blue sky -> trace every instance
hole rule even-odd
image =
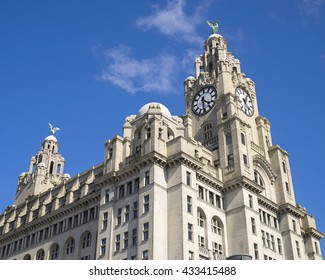
[[[142,105],[151,101],[161,102],[169,108],[173,115],[184,114],[183,91],[183,80],[194,73],[193,61],[203,51],[203,41],[211,34],[205,19],[220,20],[220,33],[228,42],[228,48],[241,62],[242,71],[255,82],[260,114],[268,118],[272,125],[273,142],[289,152],[297,202],[307,208],[308,212],[316,217],[319,230],[325,231],[325,188],[323,180],[325,152],[324,148],[324,128],[325,31],[325,0],[287,0],[267,1],[213,0],[133,1],[129,0],[109,1],[100,0],[88,1],[30,1],[0,0],[0,152],[1,156],[0,167],[1,182],[0,193],[0,211],[13,203],[18,174],[28,170],[30,158],[40,149],[42,140],[49,134],[48,121],[61,128],[57,135],[60,145],[60,151],[66,161],[65,171],[73,176],[102,161],[104,156],[104,142],[117,134],[121,135],[125,117],[136,113]],[[325,241],[321,249],[325,253]]]

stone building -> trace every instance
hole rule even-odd
[[[254,82],[242,73],[240,62],[227,49],[227,42],[220,34],[213,34],[204,42],[204,52],[195,61],[195,77],[188,77],[184,82],[185,112],[183,116],[174,116],[164,105],[154,102],[144,105],[137,113],[126,118],[123,128],[123,136],[117,136],[105,143],[103,162],[71,178],[64,170],[64,158],[60,155],[58,140],[52,135],[45,138],[41,150],[31,160],[29,170],[19,176],[15,202],[0,215],[0,259],[206,259],[215,260],[238,254],[249,254],[255,259],[322,259],[319,241],[325,235],[316,229],[315,219],[301,206],[296,204],[288,153],[273,143],[268,119],[259,115]]]

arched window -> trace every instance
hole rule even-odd
[[[44,260],[45,258],[45,253],[43,249],[39,249],[41,250],[38,250],[36,256],[36,260]]]
[[[262,177],[258,171],[254,170],[254,180],[258,185],[263,186],[265,185]]]
[[[75,240],[73,238],[69,238],[66,243],[66,246],[65,251],[66,255],[73,254],[75,247]]]
[[[31,255],[30,254],[26,254],[23,258],[23,260],[31,260]]]
[[[212,219],[211,224],[212,228],[212,232],[218,235],[222,236],[223,234],[223,225],[221,221],[218,217],[214,216]]]
[[[91,244],[91,234],[88,230],[88,232],[85,232],[82,236],[81,238],[82,246],[83,249],[89,247]]]
[[[50,260],[57,260],[59,257],[59,245],[56,243],[52,245],[50,249]]]
[[[198,222],[198,226],[202,227],[203,228],[205,227],[206,223],[206,217],[203,211],[201,210],[203,209],[198,209],[197,216]]]

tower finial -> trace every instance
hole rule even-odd
[[[49,128],[52,135],[53,135],[58,131],[61,129],[57,127],[54,127],[50,124],[52,123],[47,123],[49,124]]]
[[[217,19],[215,23],[208,20],[207,19],[207,23],[211,28],[211,34],[216,34],[218,32],[219,26],[219,22]]]

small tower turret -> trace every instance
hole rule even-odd
[[[30,162],[29,171],[21,173],[18,178],[18,182],[15,200],[15,205],[18,205],[23,202],[28,196],[32,195],[36,195],[40,193],[44,192],[49,189],[56,185],[60,184],[62,180],[64,172],[64,158],[59,152],[59,144],[57,138],[53,135],[48,135],[42,143],[42,150],[32,157]]]

